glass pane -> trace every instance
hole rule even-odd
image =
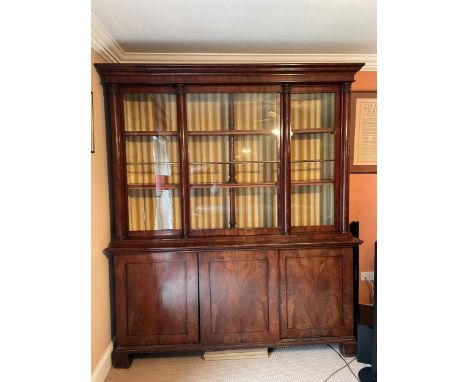
[[[205,94],[189,94],[186,96],[187,104],[187,123],[188,131],[224,131],[229,130],[230,113],[233,123],[232,130],[271,130],[279,133],[280,119],[280,95],[276,93],[241,93],[237,94],[215,93],[207,93]]]
[[[189,159],[189,183],[220,183],[227,182],[229,178],[229,137],[223,136],[190,136],[188,141]]]
[[[214,93],[212,94],[187,94],[187,122],[189,133],[189,179],[191,187],[191,224],[193,229],[229,229],[233,224],[237,228],[277,227],[277,182],[279,161],[280,103],[280,94],[253,93],[231,94]],[[250,184],[255,184],[255,188],[244,187]],[[230,188],[230,182],[235,186]],[[231,221],[231,214],[235,210]]]
[[[280,118],[280,94],[272,93],[243,93],[239,94],[234,94],[234,130],[266,130],[277,131],[279,136]]]
[[[291,193],[291,226],[307,226],[330,225],[334,225],[334,188],[333,184],[326,184],[328,185],[306,186],[292,186]]]
[[[241,188],[235,189],[236,205],[236,228],[254,228],[277,227],[277,187],[263,187],[261,188]]]
[[[177,131],[176,95],[172,94],[124,94],[123,99],[124,119],[125,131],[133,132],[140,131],[158,131],[162,132],[169,131]]]
[[[293,134],[291,140],[291,181],[334,180],[334,144],[335,136],[330,133],[322,133],[318,134],[308,133],[303,133],[299,134]]]
[[[334,161],[328,161],[324,162],[307,162],[291,163],[291,182],[299,182],[319,180],[333,180],[334,176]]]
[[[169,136],[126,136],[127,184],[151,184],[155,183],[168,184],[174,184],[179,183],[179,166],[178,161],[179,157],[178,138]]]
[[[291,130],[298,130],[320,128],[334,128],[335,124],[335,93],[319,93],[297,94],[292,93],[291,96]]]
[[[226,136],[190,136],[189,138],[190,183],[194,184],[205,183],[225,183],[229,181],[229,164],[234,165],[234,179],[239,183],[276,182],[278,162],[278,138],[274,134],[270,135],[259,135],[237,136],[230,137]],[[233,154],[230,153],[230,140],[233,140]]]
[[[212,187],[213,188],[194,188],[190,190],[191,222],[191,229],[218,229],[229,228],[229,189]]]
[[[152,230],[172,230],[181,228],[180,195],[179,188],[173,189],[128,189],[128,205],[129,231]]]

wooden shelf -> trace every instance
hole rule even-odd
[[[278,136],[271,130],[215,130],[213,131],[188,131],[188,136],[214,136],[212,135],[221,136],[225,136],[248,135],[271,135]]]
[[[322,162],[332,162],[335,160],[333,159],[323,159],[319,160],[291,160],[290,162],[291,164],[298,163],[305,163]]]
[[[127,162],[126,164],[127,166],[130,165],[134,166],[139,165],[177,165],[180,163],[176,161],[173,162]]]
[[[209,183],[191,184],[190,187],[193,188],[242,188],[263,187],[272,187],[277,186],[277,183],[273,182],[264,182],[262,183]]]
[[[315,134],[322,133],[334,133],[334,128],[316,128],[312,129],[301,129],[295,130],[297,129],[292,129],[293,136],[295,134],[304,134],[317,133]]]
[[[178,136],[180,132],[176,131],[125,131],[125,136]]]
[[[303,186],[312,185],[310,186],[319,185],[325,185],[334,184],[335,181],[333,180],[312,180],[308,181],[296,181],[291,183],[291,186]]]
[[[281,162],[277,160],[275,161],[223,161],[203,162],[189,162],[189,165],[208,165],[227,164],[274,164],[278,164]]]
[[[127,185],[128,190],[129,189],[150,189],[161,190],[174,189],[179,187],[179,185],[177,184],[161,184],[157,185],[154,183],[152,184],[131,184]]]

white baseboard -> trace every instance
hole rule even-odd
[[[111,341],[109,345],[105,350],[98,364],[92,373],[91,378],[91,382],[104,382],[110,370],[112,365],[111,356],[113,348],[113,344]]]

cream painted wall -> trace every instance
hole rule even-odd
[[[95,153],[91,154],[91,181],[92,185],[91,196],[91,268],[91,342],[92,346],[91,353],[91,372],[95,369],[111,340],[110,296],[109,291],[109,278],[108,261],[103,252],[110,240],[109,194],[108,187],[107,157],[105,127],[103,92],[98,73],[92,64],[106,62],[98,53],[91,50],[91,87],[93,94]]]

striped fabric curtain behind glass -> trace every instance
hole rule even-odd
[[[166,162],[178,162],[178,137],[160,136],[128,136],[126,140],[127,178],[128,185],[143,184],[155,184],[159,182],[175,184],[179,184],[179,164],[170,164]],[[142,230],[181,229],[180,193],[179,188],[166,190],[158,189],[129,189],[128,198],[129,231]],[[124,98],[124,121],[126,131],[177,131],[175,95],[166,94],[126,94]]]
[[[126,131],[177,131],[177,125],[176,96],[173,94],[125,94],[123,98],[124,110],[124,122]]]
[[[308,160],[330,160],[322,162],[291,163],[291,180],[295,182],[314,180],[334,180],[334,135],[329,133],[321,134],[293,134],[291,141],[291,161]],[[333,194],[333,185],[323,185],[319,186],[293,186],[291,198],[292,203],[291,222],[292,226],[325,225],[333,224],[333,209],[334,205]],[[291,94],[291,124],[293,132],[305,129],[334,128],[335,122],[335,93],[313,93],[309,94]]]
[[[335,124],[335,93],[303,93],[301,94],[291,94],[291,127],[293,131],[295,130],[319,128],[333,128]]]

